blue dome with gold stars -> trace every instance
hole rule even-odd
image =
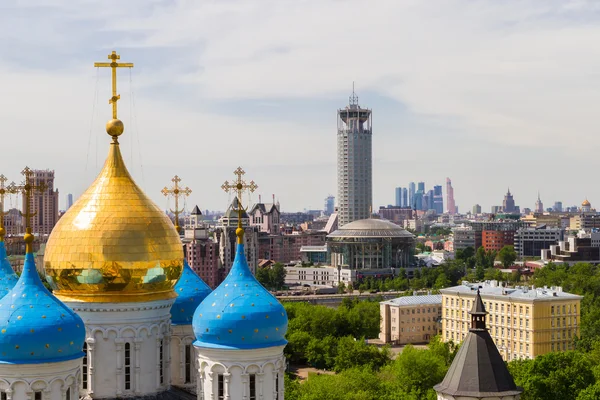
[[[234,262],[230,272],[224,281],[208,296],[204,300],[196,310],[193,317],[193,328],[196,338],[194,345],[200,347],[222,349],[252,349],[284,345],[288,342],[285,339],[288,323],[287,313],[278,300],[255,279],[248,266],[244,251],[244,245],[238,243]]]
[[[82,349],[85,338],[85,329],[84,324],[80,317],[50,293],[43,285],[38,275],[35,264],[33,254],[28,253],[25,258],[25,262],[22,274],[13,289],[0,300],[0,363],[9,364],[32,364],[64,361],[83,357]]]
[[[211,290],[209,286],[192,270],[188,264],[187,260],[184,259],[184,266],[182,274],[174,289],[178,296],[175,301],[171,309],[171,321],[173,325],[188,325],[192,324],[194,312],[203,300],[210,294]]]
[[[0,241],[0,299],[4,297],[15,285],[18,280],[18,276],[16,275],[7,259],[6,249],[4,241]]]

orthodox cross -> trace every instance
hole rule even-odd
[[[5,185],[7,178],[2,174],[0,174],[0,242],[3,241],[5,234],[6,234],[4,224],[4,217],[6,214],[4,211],[4,201],[5,195],[11,193],[9,190],[10,187],[14,186],[14,182],[7,187]]]
[[[179,186],[179,182],[182,180],[176,175],[172,178],[173,185],[170,189],[166,187],[163,188],[161,192],[164,196],[173,196],[175,200],[175,210],[169,210],[175,214],[175,228],[179,234],[180,231],[179,220],[179,215],[184,209],[179,210],[179,197],[185,197],[189,196],[193,191],[188,187],[183,188]]]
[[[112,104],[113,112],[113,119],[117,119],[117,102],[120,98],[120,96],[117,92],[117,68],[124,67],[131,68],[135,65],[132,63],[119,63],[116,61],[120,59],[120,56],[115,52],[117,51],[113,51],[107,58],[112,61],[110,63],[96,62],[94,64],[95,67],[110,67],[112,70],[112,96],[110,100],[109,99],[109,104]]]
[[[231,191],[235,192],[241,207],[242,194],[246,191],[254,192],[258,187],[253,180],[248,184],[241,178],[246,172],[239,166],[233,173],[238,176],[236,180],[230,184],[227,180],[221,187],[224,191],[228,193]]]
[[[250,193],[254,192],[258,187],[252,179],[248,185],[241,177],[246,173],[240,166],[233,172],[237,177],[236,181],[231,182],[225,181],[221,187],[227,194],[231,191],[235,191],[238,201],[238,227],[241,227],[241,217],[243,209],[241,199],[242,201],[242,195],[246,190]]]
[[[20,193],[23,195],[25,202],[25,210],[20,214],[25,218],[26,233],[31,234],[31,225],[32,217],[36,215],[37,213],[31,211],[32,195],[36,192],[41,193],[47,189],[47,185],[43,182],[36,184],[33,181],[33,176],[34,172],[28,167],[26,166],[21,173],[24,177],[24,180],[21,185],[11,184],[8,189],[10,193]]]
[[[26,244],[26,253],[33,253],[33,237],[31,225],[32,219],[37,213],[31,211],[31,205],[34,192],[41,193],[47,189],[47,185],[43,182],[36,184],[33,181],[33,176],[34,172],[28,167],[26,166],[21,173],[24,177],[24,182],[20,185],[11,184],[8,189],[10,193],[21,193],[25,201],[25,210],[19,214],[25,218],[26,233],[24,237]]]

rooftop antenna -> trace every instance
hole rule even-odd
[[[352,105],[358,105],[358,97],[355,93],[355,85],[354,80],[352,86],[353,86],[352,93],[352,94],[349,98],[349,104]]]

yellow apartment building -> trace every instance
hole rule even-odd
[[[473,283],[464,281],[461,285],[440,290],[442,298],[442,340],[461,342],[469,330],[471,317],[468,313],[472,307],[478,288],[488,314],[487,327],[500,353],[505,361],[522,358],[533,358],[539,355],[554,351],[563,351],[573,349],[573,338],[579,335],[581,296],[563,292],[562,287],[540,288],[524,286],[506,287],[496,281]]]
[[[381,317],[379,338],[384,343],[404,344],[425,343],[440,332],[440,321],[442,310],[442,295],[415,295],[411,296],[406,296],[386,301],[380,302],[380,309]]]

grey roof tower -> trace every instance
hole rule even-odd
[[[508,400],[518,400],[523,390],[517,387],[489,333],[486,327],[486,318],[487,314],[478,289],[471,313],[471,327],[443,381],[434,387],[438,395],[438,399],[453,399],[457,397],[471,399],[477,399],[500,398]]]
[[[337,142],[338,221],[339,227],[351,222],[358,220],[370,218],[372,210],[372,110],[360,107],[353,87],[353,92],[349,99],[349,105],[342,109],[338,109]]]

